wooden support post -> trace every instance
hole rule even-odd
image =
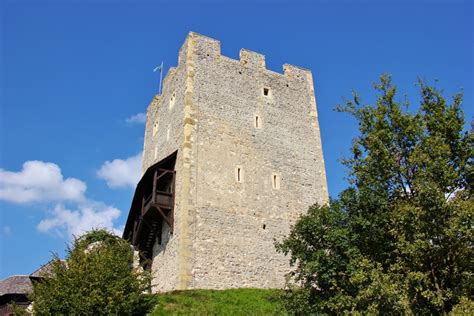
[[[157,170],[155,170],[153,174],[153,186],[152,199],[151,203],[156,203],[156,190],[157,174]]]
[[[138,234],[141,229],[141,227],[143,220],[141,216],[140,217],[138,220],[138,223],[137,228],[133,236],[132,244],[135,246],[139,245],[138,244]]]

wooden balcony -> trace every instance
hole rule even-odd
[[[140,256],[144,259],[151,259],[152,255],[153,247],[156,241],[161,244],[163,225],[167,225],[172,235],[174,227],[175,180],[176,174],[174,170],[174,160],[172,165],[164,161],[157,164],[149,168],[142,178],[137,186],[127,222],[124,231],[124,238],[129,240],[140,251]]]
[[[171,233],[173,233],[174,219],[173,220],[174,198],[174,193],[175,171],[159,168],[153,171],[153,182],[151,183],[152,191],[149,193],[146,187],[143,193],[140,210],[138,217],[134,224],[134,227],[132,243],[147,254],[151,252],[156,239],[158,236],[158,243],[161,244],[161,235],[163,222],[169,226]]]

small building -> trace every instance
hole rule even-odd
[[[16,305],[21,308],[26,309],[30,306],[31,302],[27,296],[33,291],[32,278],[28,275],[14,275],[16,276],[11,276],[1,281],[0,282],[0,316],[13,315],[13,311],[10,304],[14,303]]]
[[[14,303],[14,304],[30,313],[31,311],[31,301],[28,296],[33,290],[33,282],[41,281],[44,277],[48,277],[52,272],[52,260],[39,268],[29,275],[17,275],[11,276],[1,281],[0,282],[0,316],[10,315],[14,315],[13,311],[10,305]]]

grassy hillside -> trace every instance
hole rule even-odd
[[[230,289],[228,290],[198,290],[178,291],[157,295],[158,304],[155,308],[151,315],[200,315],[286,315],[284,308],[279,298],[280,290],[256,289]]]

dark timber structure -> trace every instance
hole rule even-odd
[[[176,160],[176,152],[148,168],[137,185],[123,235],[124,239],[129,240],[136,248],[139,252],[141,264],[150,269],[154,242],[158,239],[158,244],[161,244],[162,232],[163,224],[167,224],[170,228],[170,232],[173,233],[174,219],[175,179],[175,172],[174,168]]]

